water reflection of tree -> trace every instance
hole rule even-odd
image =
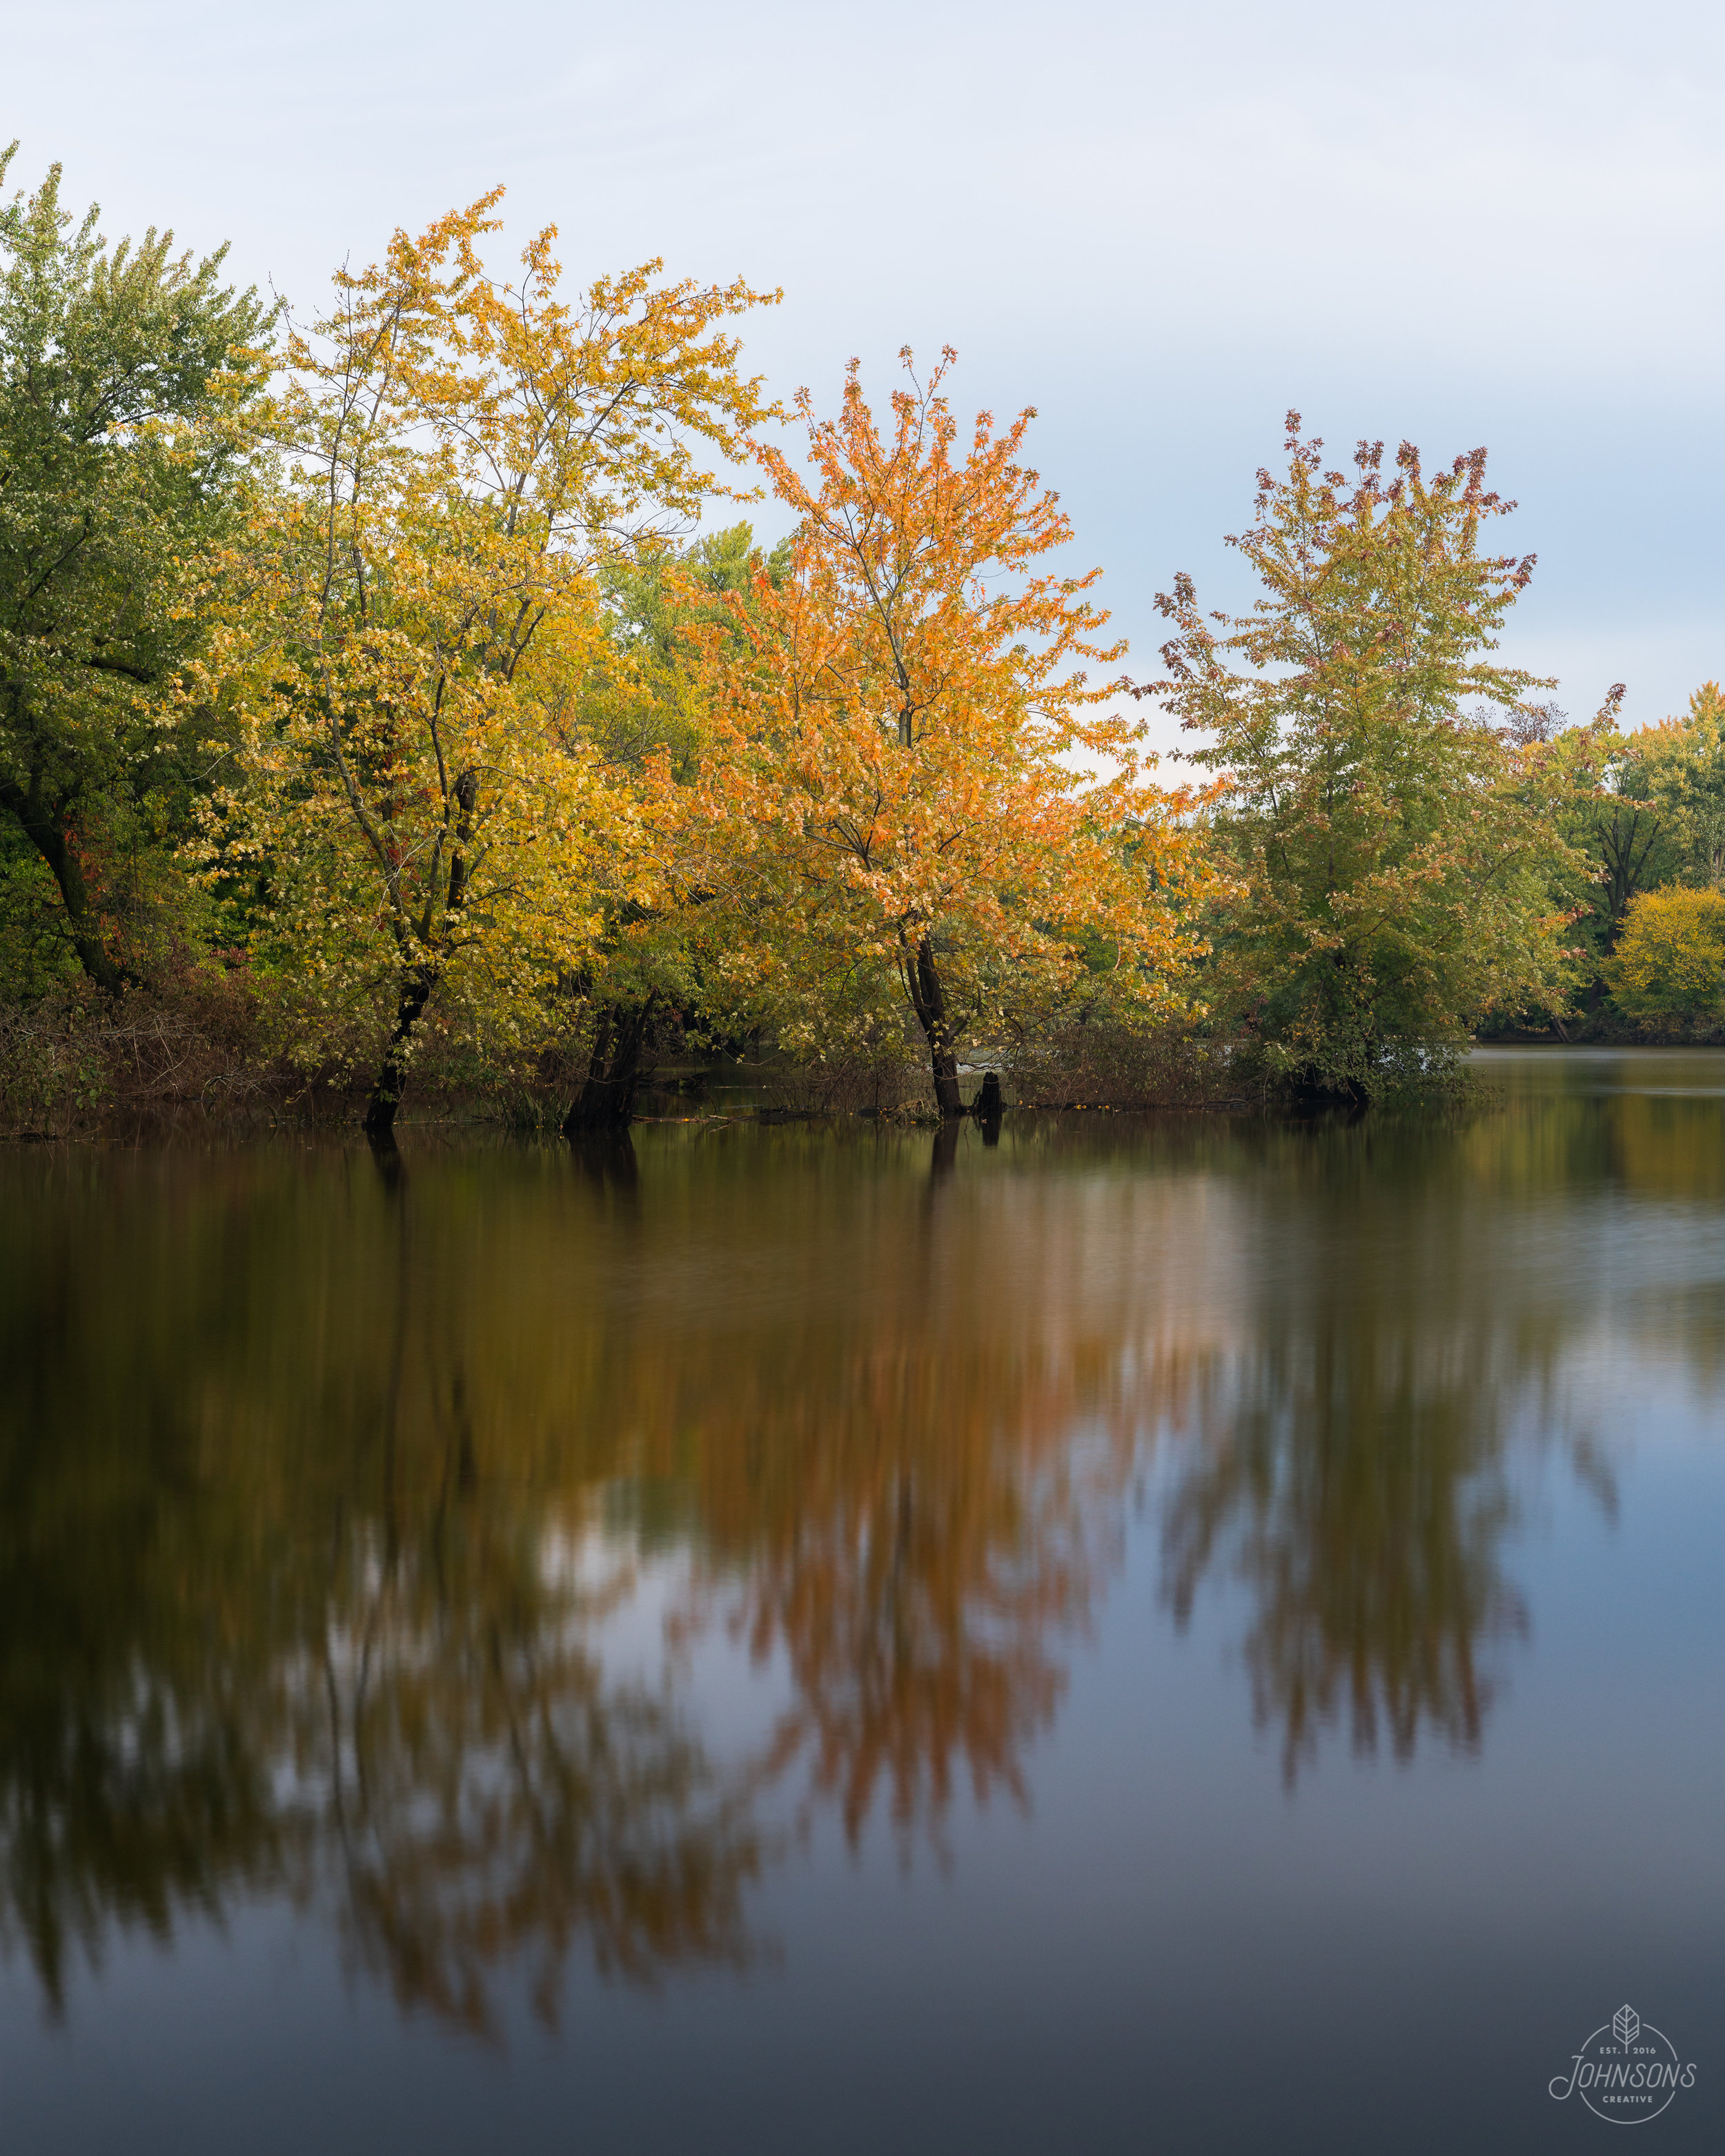
[[[1035,1353],[978,1358],[922,1331],[907,1338],[839,1343],[783,1371],[762,1446],[709,1422],[703,1512],[710,1554],[706,1596],[761,1662],[782,1650],[793,1682],[768,1771],[778,1776],[802,1760],[817,1798],[835,1801],[853,1840],[882,1799],[901,1835],[939,1830],[961,1779],[980,1803],[999,1791],[1022,1799],[1024,1752],[1058,1703],[1071,1633],[1086,1620],[1113,1536],[1121,1450],[1107,1450],[1087,1466],[1064,1456],[1083,1378]]]
[[[978,1219],[955,1211],[956,1127],[905,1156],[899,1202],[878,1203],[882,1163],[867,1158],[848,1234],[825,1244],[830,1273],[802,1270],[791,1291],[751,1304],[741,1327],[728,1301],[710,1322],[692,1316],[708,1286],[696,1262],[680,1296],[675,1260],[662,1298],[613,1312],[603,1364],[586,1373],[593,1421],[634,1435],[619,1466],[637,1493],[681,1486],[697,1558],[687,1624],[721,1623],[763,1665],[782,1656],[792,1691],[761,1769],[763,1782],[806,1775],[804,1811],[832,1802],[853,1841],[880,1810],[907,1848],[919,1834],[939,1844],[955,1794],[1024,1800],[1024,1758],[1065,1691],[1066,1658],[1120,1544],[1120,1496],[1146,1423],[1143,1386],[1121,1363],[1131,1283],[1117,1280],[1100,1301],[1050,1305],[1040,1274],[979,1263]],[[1046,1262],[1081,1230],[1047,1223]],[[667,1358],[662,1341],[675,1323],[678,1352]],[[830,1144],[817,1165],[834,1173]]]
[[[1015,1795],[1118,1547],[1125,1493],[1153,1430],[1172,1430],[1168,1584],[1183,1620],[1207,1578],[1243,1580],[1255,1698],[1294,1772],[1332,1729],[1404,1753],[1426,1735],[1475,1746],[1486,1727],[1498,1645],[1522,1621],[1507,1573],[1507,1403],[1551,1389],[1584,1310],[1491,1300],[1491,1208],[1648,1155],[1674,1180],[1683,1162],[1663,1124],[1620,1118],[1615,1166],[1593,1122],[1504,1118],[1419,1141],[1172,1125],[1075,1142],[1069,1126],[1012,1126],[987,1156],[969,1132],[935,1178],[927,1147],[783,1132],[662,1150],[633,1186],[614,1163],[529,1152],[434,1163],[386,1187],[367,1162],[280,1156],[67,1169],[84,1188],[17,1210],[0,1279],[0,1802],[4,1912],[58,1996],[73,1942],[268,1892],[334,1909],[352,1954],[408,2006],[492,2028],[500,1971],[523,1969],[547,2014],[572,1954],[630,1979],[748,1957],[747,1892],[770,1853],[755,1820],[768,1779],[860,1837],[872,1818],[938,1840],[957,1793]],[[608,1620],[635,1591],[634,1563],[665,1557],[685,1586],[681,1626],[723,1628],[784,1676],[786,1706],[761,1755],[704,1749],[675,1674],[624,1678],[607,1659]],[[1392,1238],[1416,1255],[1388,1285],[1378,1256]]]
[[[1525,1607],[1505,1568],[1516,1508],[1508,1455],[1511,1436],[1558,1444],[1575,1476],[1615,1517],[1615,1481],[1585,1404],[1567,1396],[1566,1369],[1579,1336],[1605,1316],[1590,1257],[1597,1194],[1625,1180],[1662,1198],[1681,1152],[1691,1183],[1717,1183],[1722,1155],[1717,1115],[1666,1117],[1635,1100],[1492,1102],[1455,1115],[1260,1129],[1245,1142],[1260,1166],[1238,1233],[1254,1255],[1250,1316],[1188,1408],[1194,1440],[1173,1477],[1164,1520],[1167,1596],[1183,1625],[1206,1578],[1237,1580],[1252,1599],[1244,1648],[1258,1722],[1278,1732],[1285,1777],[1291,1783],[1330,1732],[1345,1732],[1356,1751],[1409,1758],[1423,1739],[1475,1752],[1502,1681],[1502,1650],[1527,1628]],[[1511,1276],[1517,1248],[1532,1249],[1544,1282]],[[1719,1358],[1717,1324],[1711,1343],[1694,1342],[1695,1368]],[[1574,1209],[1562,1228],[1549,1206],[1557,1194]]]
[[[536,2010],[553,2016],[568,1953],[581,1943],[604,1973],[650,1983],[673,1964],[747,1959],[742,1897],[762,1857],[742,1779],[713,1766],[667,1688],[608,1674],[593,1639],[629,1580],[599,1578],[489,1452],[437,1315],[399,1295],[406,1252],[398,1217],[369,1214],[336,1356],[294,1356],[319,1330],[293,1300],[262,1343],[275,1387],[231,1363],[234,1282],[219,1231],[189,1265],[189,1296],[156,1287],[121,1339],[91,1337],[103,1281],[33,1298],[19,1276],[5,1344],[23,1380],[0,1419],[0,1930],[22,1943],[58,2011],[74,1945],[98,1961],[109,1929],[144,1925],[163,1940],[187,1915],[219,1917],[239,1899],[269,1892],[332,1910],[356,1964],[388,1982],[403,2008],[425,2007],[484,2034],[496,2027],[492,1977],[505,1966],[526,1970]]]
[[[747,1958],[741,1897],[761,1858],[741,1791],[726,1787],[670,1699],[647,1682],[609,1680],[589,1636],[603,1610],[588,1572],[548,1572],[545,1540],[491,1500],[482,1471],[461,1496],[455,1465],[431,1487],[398,1486],[388,1510],[345,1507],[334,1563],[305,1548],[251,1578],[209,1563],[220,1519],[187,1517],[138,1545],[140,1562],[113,1569],[126,1538],[84,1514],[85,1565],[62,1543],[43,1567],[0,1561],[8,1589],[0,1612],[8,1651],[0,1666],[0,1820],[8,1911],[56,2005],[74,1940],[97,1958],[106,1926],[143,1924],[164,1938],[179,1914],[218,1914],[236,1896],[280,1891],[305,1904],[335,1894],[339,1922],[358,1963],[387,1979],[403,2007],[425,2006],[483,2032],[494,2026],[488,1979],[503,1965],[530,1965],[536,2008],[552,2016],[566,1956],[582,1940],[603,1971],[649,1982],[674,1963]],[[173,1567],[190,1543],[203,1562],[191,1583]],[[22,1493],[38,1515],[49,1494],[39,1482]]]
[[[535,2009],[553,2020],[568,1953],[583,1942],[602,1972],[650,1983],[675,1963],[747,1959],[741,1893],[761,1861],[743,1791],[726,1786],[669,1697],[646,1681],[608,1680],[591,1630],[628,1580],[597,1588],[588,1567],[558,1576],[546,1543],[516,1520],[487,1518],[483,1481],[390,1555],[372,1527],[353,1534],[341,1555],[315,1679],[288,1688],[298,1784],[320,1792],[320,1830],[342,1880],[342,1921],[360,1964],[386,1977],[403,2007],[428,2006],[479,2031],[492,2026],[490,1977],[504,1965],[530,1968]]]
[[[177,1917],[191,1911],[215,1916],[234,1892],[287,1891],[295,1877],[295,1840],[276,1813],[268,1774],[247,1746],[244,1710],[213,1681],[189,1699],[147,1667],[67,1670],[54,1658],[35,1671],[19,1665],[44,1659],[28,1645],[0,1663],[0,1944],[21,1943],[36,1969],[50,2012],[62,2012],[72,1950],[99,1964],[109,1929],[141,1929],[165,1942]],[[32,1641],[48,1615],[38,1604],[21,1627],[13,1595],[0,1600],[0,1621],[9,1640]]]
[[[139,1326],[123,1377],[93,1338],[85,1296],[121,1283],[84,1277],[86,1245],[63,1224],[59,1235],[15,1241],[0,1292],[0,1348],[8,1376],[0,1411],[0,1937],[23,1938],[52,2011],[61,2009],[71,1951],[80,1944],[95,1958],[111,1926],[167,1937],[177,1911],[216,1911],[236,1884],[258,1891],[285,1887],[294,1871],[294,1840],[275,1811],[267,1764],[251,1744],[249,1671],[228,1609],[205,1604],[177,1573],[188,1555],[184,1495],[196,1478],[178,1407],[174,1334]],[[157,1304],[157,1284],[146,1274],[136,1286],[146,1305]],[[82,1225],[101,1234],[100,1213]]]
[[[646,1979],[677,1963],[745,1959],[744,1894],[766,1854],[750,1803],[775,1776],[837,1806],[853,1835],[883,1805],[903,1832],[938,1832],[955,1791],[1023,1793],[1023,1753],[1059,1700],[1066,1639],[1084,1620],[1117,1532],[1117,1491],[1132,1449],[1117,1368],[1117,1307],[1066,1329],[1022,1308],[1009,1349],[996,1342],[1000,1292],[927,1189],[923,1174],[837,1250],[838,1273],[811,1281],[796,1237],[773,1245],[799,1289],[737,1301],[728,1273],[755,1248],[737,1214],[763,1202],[748,1177],[725,1200],[718,1297],[673,1188],[657,1209],[617,1220],[614,1178],[527,1156],[499,1188],[458,1163],[430,1203],[413,1171],[385,1182],[347,1161],[326,1165],[315,1196],[254,1165],[120,1204],[95,1189],[78,1229],[79,1280],[45,1331],[22,1263],[7,1342],[47,1392],[28,1419],[0,1409],[18,1627],[40,1678],[37,1754],[136,1753],[124,1689],[140,1669],[165,1701],[174,1773],[209,1781],[199,1812],[180,1789],[181,1857],[165,1825],[131,1857],[134,1885],[93,1860],[94,1826],[61,1863],[77,1793],[36,1780],[45,1829],[8,1835],[12,1907],[39,1911],[32,1951],[56,1984],[69,1927],[95,1937],[129,1907],[219,1909],[240,1892],[334,1899],[352,1955],[411,2005],[489,2028],[495,1970],[526,1967],[543,2011],[578,1942],[606,1971]],[[658,1519],[687,1556],[683,1627],[716,1620],[789,1669],[792,1701],[762,1754],[718,1764],[703,1752],[670,1685],[609,1674],[602,1638]],[[23,1801],[26,1671],[0,1666],[0,1803]],[[118,1774],[86,1791],[101,1830],[117,1831]]]
[[[1469,1383],[1414,1340],[1388,1338],[1367,1317],[1320,1320],[1311,1333],[1266,1344],[1232,1372],[1172,1491],[1163,1522],[1169,1595],[1178,1622],[1187,1622],[1205,1573],[1224,1564],[1250,1587],[1255,1606],[1245,1649],[1258,1719],[1279,1728],[1286,1779],[1315,1756],[1322,1732],[1345,1722],[1357,1752],[1387,1743],[1399,1758],[1411,1758],[1422,1730],[1461,1751],[1477,1748],[1495,1685],[1489,1665],[1494,1644],[1525,1627],[1522,1602],[1502,1573],[1502,1543],[1513,1512],[1490,1386]]]

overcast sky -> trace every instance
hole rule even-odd
[[[1345,458],[1358,436],[1414,439],[1432,460],[1486,444],[1494,483],[1522,504],[1506,542],[1540,558],[1505,654],[1562,680],[1558,701],[1582,716],[1621,678],[1631,724],[1664,715],[1725,666],[1717,506],[1724,470],[1725,10],[1697,5],[1238,4],[715,6],[299,0],[290,10],[162,0],[0,3],[0,139],[22,138],[12,182],[30,186],[58,158],[72,201],[100,200],[108,234],[167,223],[193,246],[231,239],[235,270],[311,308],[336,262],[371,260],[398,223],[413,228],[503,180],[511,235],[554,219],[574,276],[663,254],[671,271],[784,287],[784,306],[748,327],[747,355],[783,394],[804,382],[830,407],[853,352],[884,397],[899,346],[959,347],[954,401],[1006,413],[1034,404],[1034,459],[1076,520],[1075,567],[1096,562],[1139,679],[1158,672],[1153,594],[1183,567],[1216,603],[1248,597],[1222,536],[1248,522],[1254,470],[1276,455],[1291,404]]]

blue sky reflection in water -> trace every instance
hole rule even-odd
[[[1563,2149],[1599,2127],[1546,2084],[1625,1998],[1698,2071],[1648,2137],[1674,2150],[1717,2147],[1725,2117],[1720,1808],[1725,1792],[1725,1056],[1484,1057],[1496,1101],[1458,1118],[1341,1126],[1028,1118],[932,1173],[927,1135],[663,1125],[637,1132],[634,1163],[527,1149],[410,1147],[393,1186],[364,1154],[282,1146],[218,1154],[11,1155],[4,1177],[0,1630],[0,2121],[8,2148],[271,2150]]]

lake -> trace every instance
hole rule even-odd
[[[1725,1054],[1482,1050],[1481,1099],[1457,1112],[1354,1121],[1009,1115],[1003,1135],[667,1119],[597,1153],[406,1132],[397,1162],[330,1142],[0,1153],[0,2146],[33,2152],[719,2152],[1568,2150],[1627,2118],[1661,2150],[1720,2147],[1725,2107]],[[1686,2071],[1656,2119],[1551,2095],[1623,2006]]]

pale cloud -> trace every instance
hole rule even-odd
[[[1275,457],[1290,403],[1345,454],[1357,435],[1412,436],[1435,458],[1488,443],[1497,482],[1522,501],[1512,542],[1542,558],[1508,655],[1563,679],[1559,699],[1579,714],[1627,678],[1632,719],[1675,708],[1703,675],[1725,673],[1716,506],[1725,471],[1718,357],[1725,337],[1725,40],[1712,8],[1492,6],[642,7],[309,5],[265,13],[171,0],[147,8],[61,3],[7,23],[7,85],[25,181],[59,157],[74,198],[100,198],[111,231],[171,220],[193,243],[231,235],[236,267],[306,303],[336,260],[369,259],[389,234],[506,179],[513,229],[555,218],[572,273],[665,254],[672,270],[785,285],[785,307],[750,328],[749,352],[776,384],[834,397],[853,351],[883,390],[898,346],[960,346],[957,397],[1002,412],[1037,404],[1036,459],[1075,515],[1084,562],[1099,559],[1138,674],[1155,671],[1153,592],[1184,566],[1221,602],[1245,597],[1221,536],[1247,519],[1254,467]]]

